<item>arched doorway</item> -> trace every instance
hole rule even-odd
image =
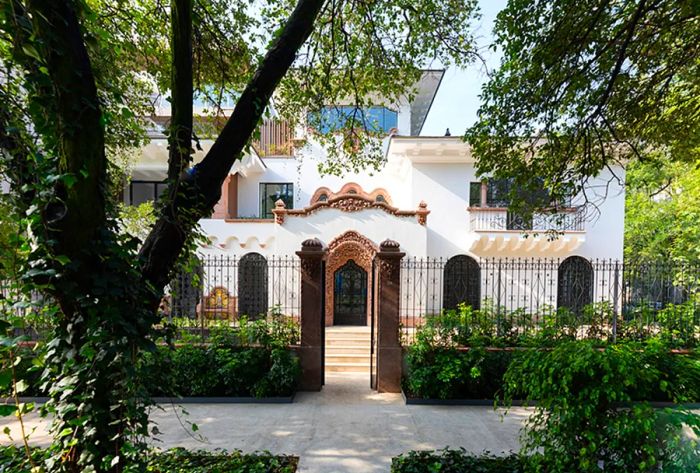
[[[334,276],[333,313],[333,325],[358,325],[362,326],[367,325],[367,299],[368,277],[367,272],[356,264],[354,260],[350,259],[342,266],[335,271]]]
[[[335,295],[336,273],[350,261],[362,270],[366,276],[365,288],[371,288],[373,283],[372,278],[372,261],[378,248],[371,240],[354,231],[347,231],[332,241],[328,246],[328,257],[326,265],[325,290],[325,317],[327,326],[338,324],[335,320],[334,314],[335,306]],[[361,325],[367,325],[370,317],[371,297],[366,289],[365,304],[365,322]]]
[[[252,252],[244,255],[239,261],[238,276],[238,311],[240,315],[245,315],[251,319],[264,318],[268,310],[268,266],[267,259],[259,253]]]
[[[480,266],[474,259],[466,255],[456,255],[448,260],[444,267],[443,282],[443,309],[456,309],[459,304],[463,303],[470,306],[474,309],[480,309],[481,295]]]
[[[593,302],[594,275],[592,266],[589,261],[579,256],[572,256],[567,258],[559,265],[558,274],[557,308],[565,308],[577,315],[581,314],[585,306]]]

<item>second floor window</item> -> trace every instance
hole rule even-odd
[[[293,208],[293,183],[260,183],[260,218],[273,218],[272,210],[275,208],[275,204],[277,200],[282,200],[285,204],[286,208],[290,209]]]
[[[336,107],[331,106],[323,108],[320,112],[309,114],[309,124],[322,134],[331,133],[346,127],[350,125],[353,120],[362,125],[370,132],[381,133],[387,133],[392,129],[398,127],[398,113],[385,107],[375,106],[362,110],[352,106],[340,106]]]
[[[160,181],[132,180],[129,184],[125,202],[130,205],[139,205],[148,201],[158,201],[159,197],[167,187],[167,183]]]
[[[512,179],[492,179],[482,182],[470,182],[469,193],[469,203],[470,207],[479,207],[508,208],[511,203],[511,199],[514,190],[516,194],[524,201],[536,207],[550,205],[550,201],[547,191],[542,187],[535,191],[527,191],[523,189],[515,189],[515,185]],[[571,206],[571,197],[559,205],[561,206]],[[481,197],[485,196],[485,200]]]

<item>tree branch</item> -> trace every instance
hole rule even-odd
[[[203,160],[190,171],[182,183],[182,188],[172,205],[174,216],[164,211],[158,219],[141,250],[142,272],[145,281],[160,290],[168,283],[168,276],[185,243],[187,234],[194,226],[199,218],[207,216],[220,197],[222,184],[234,162],[241,158],[244,148],[249,141],[276,87],[294,62],[297,52],[308,38],[325,0],[299,0],[293,12],[240,97],[231,115],[218,138]]]

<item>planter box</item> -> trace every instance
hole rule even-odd
[[[234,404],[284,404],[293,403],[295,395],[283,397],[266,397],[262,398],[248,397],[186,397],[182,398],[172,397],[156,397],[152,400],[158,404]]]
[[[437,399],[425,398],[409,397],[402,389],[402,396],[406,405],[432,405],[455,406],[489,406],[493,407],[494,403],[494,399]],[[521,400],[513,400],[511,406],[521,406],[525,404],[525,402]]]
[[[289,396],[260,398],[250,397],[186,397],[182,398],[172,397],[154,397],[152,400],[157,404],[284,404],[293,403],[295,394]],[[48,401],[49,397],[20,397],[20,403],[33,403],[42,404]],[[14,398],[0,398],[0,403],[9,404],[14,404]]]

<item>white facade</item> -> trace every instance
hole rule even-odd
[[[398,241],[409,257],[449,257],[459,254],[485,258],[564,258],[575,255],[591,259],[622,259],[624,222],[624,169],[613,167],[614,176],[607,172],[590,181],[586,196],[597,204],[597,213],[583,217],[572,210],[561,218],[543,215],[535,217],[527,229],[509,229],[507,209],[489,207],[487,202],[481,202],[481,208],[470,207],[470,184],[478,181],[469,146],[456,137],[432,137],[410,136],[419,134],[442,76],[441,71],[428,71],[418,85],[418,93],[412,102],[405,100],[395,106],[396,125],[384,142],[385,164],[381,170],[341,176],[321,176],[317,169],[319,161],[326,159],[326,153],[318,143],[311,141],[290,156],[261,158],[256,155],[248,155],[234,166],[223,189],[223,197],[214,214],[217,218],[203,219],[200,224],[212,243],[201,251],[205,253],[237,255],[254,252],[264,255],[291,255],[300,248],[302,241],[315,237],[327,245],[344,232],[354,230],[377,245],[386,238]],[[147,146],[134,172],[135,183],[160,181],[166,176],[167,142],[162,136]],[[293,198],[281,219],[261,214],[261,195],[263,184],[291,183]],[[363,204],[366,208],[348,208],[336,194],[350,183],[356,184],[355,191],[372,199],[379,191],[388,204]],[[319,188],[326,188],[333,199],[306,212]],[[426,221],[416,213],[423,202],[429,213]],[[129,187],[129,196],[151,191]],[[204,141],[204,151],[195,154],[196,163],[212,143]],[[572,207],[576,207],[580,200],[574,199]]]
[[[200,224],[213,243],[205,252],[240,254],[256,252],[266,255],[295,253],[305,239],[316,237],[326,244],[346,231],[354,230],[378,244],[386,238],[397,240],[408,256],[450,257],[460,253],[480,257],[562,258],[572,255],[595,259],[622,259],[624,216],[624,185],[604,174],[591,182],[590,194],[599,194],[598,214],[584,217],[578,229],[549,233],[545,224],[535,224],[532,231],[501,229],[505,214],[504,210],[469,209],[470,182],[477,181],[474,161],[469,152],[469,147],[457,137],[394,137],[389,140],[387,151],[387,163],[380,172],[348,175],[341,177],[318,175],[317,157],[264,159],[265,168],[238,179],[237,197],[239,214],[247,219],[203,219]],[[310,206],[312,197],[319,188],[326,187],[336,194],[346,183],[356,183],[367,193],[384,188],[393,208],[409,211],[416,210],[421,202],[425,202],[430,213],[424,226],[415,217],[394,215],[384,210],[374,208],[348,212],[333,208],[325,208],[307,215],[288,215],[281,224],[271,219],[254,221],[247,218],[260,216],[261,183],[290,183],[294,186],[293,209],[303,209]],[[618,177],[624,177],[624,169],[612,169]],[[497,223],[489,225],[490,218]]]

